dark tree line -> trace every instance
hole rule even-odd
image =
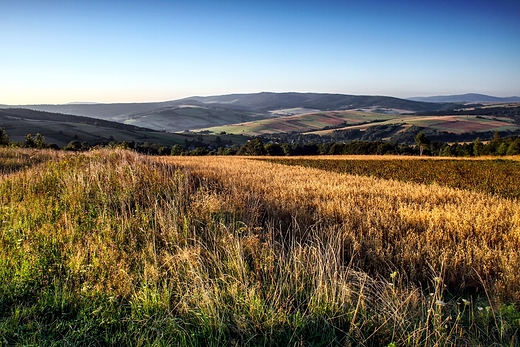
[[[520,136],[516,135],[503,137],[496,131],[490,140],[482,141],[479,137],[469,142],[452,142],[432,141],[428,135],[419,131],[415,136],[414,143],[376,140],[372,141],[355,140],[351,141],[333,141],[323,142],[304,139],[300,136],[298,141],[273,140],[270,136],[252,138],[243,145],[226,143],[218,138],[209,145],[200,138],[171,146],[157,143],[137,143],[133,141],[113,141],[96,147],[124,148],[148,155],[211,155],[280,156],[329,155],[420,155],[458,157],[465,157],[489,155],[493,156],[516,155],[520,154]],[[27,134],[24,140],[16,143],[11,143],[7,134],[4,129],[0,128],[0,146],[16,146],[26,148],[42,148],[60,149],[70,151],[84,151],[94,148],[87,143],[75,140],[61,148],[54,144],[47,144],[44,137],[39,133],[34,136]],[[318,137],[316,140],[323,140]]]

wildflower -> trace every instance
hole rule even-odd
[[[395,271],[391,273],[390,276],[393,280],[394,279],[397,277],[398,274],[397,271]]]
[[[476,308],[480,311],[481,311],[484,309],[480,306],[479,306]]]
[[[434,277],[433,279],[436,283],[440,283],[442,279],[439,277]]]
[[[470,303],[471,302],[465,299],[462,299],[462,301],[465,305],[469,305]]]

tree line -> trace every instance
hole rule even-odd
[[[62,147],[52,144],[47,144],[44,137],[40,133],[33,136],[28,133],[23,141],[12,143],[4,129],[0,127],[0,146],[13,146],[27,148],[64,150],[69,151],[85,151],[97,147],[106,147],[130,149],[140,153],[151,155],[219,155],[274,156],[327,155],[420,155],[454,157],[493,156],[516,155],[520,154],[520,136],[515,135],[503,137],[496,131],[490,141],[483,141],[478,138],[470,142],[452,143],[437,141],[431,141],[422,131],[416,135],[414,144],[378,140],[370,141],[355,140],[351,141],[311,142],[287,142],[275,141],[264,137],[253,137],[242,145],[225,143],[221,141],[216,141],[211,145],[206,144],[199,140],[191,142],[186,140],[184,145],[178,144],[171,146],[155,143],[137,143],[133,141],[112,141],[107,144],[92,146],[88,143],[75,140]]]

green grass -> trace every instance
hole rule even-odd
[[[173,165],[162,164],[131,152],[106,150],[60,157],[45,157],[33,163],[25,150],[9,154],[29,163],[24,168],[3,177],[0,186],[0,346],[75,346],[232,346],[236,345],[263,346],[269,345],[290,346],[387,346],[492,345],[517,345],[520,314],[516,305],[504,306],[482,300],[467,304],[443,291],[441,268],[431,272],[431,285],[424,291],[407,283],[398,273],[375,279],[341,262],[341,241],[318,227],[308,231],[304,240],[297,237],[300,233],[277,229],[274,222],[254,223],[259,206],[252,200],[240,201],[240,193],[230,187],[223,187]],[[280,240],[281,232],[294,236]],[[0,161],[10,159],[5,152]]]

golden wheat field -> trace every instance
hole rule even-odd
[[[214,213],[231,212],[241,209],[245,205],[254,205],[257,211],[254,220],[246,222],[261,224],[262,219],[270,219],[271,223],[291,222],[296,225],[283,224],[282,228],[297,228],[304,238],[308,229],[323,228],[332,236],[342,240],[343,262],[355,265],[372,274],[383,275],[397,271],[414,283],[424,282],[431,278],[432,270],[443,272],[446,285],[455,291],[462,290],[475,291],[490,290],[495,295],[504,296],[520,300],[520,202],[434,185],[424,185],[328,172],[316,169],[274,164],[246,158],[224,157],[174,157],[161,160],[187,169],[195,175],[219,187],[212,198]]]

